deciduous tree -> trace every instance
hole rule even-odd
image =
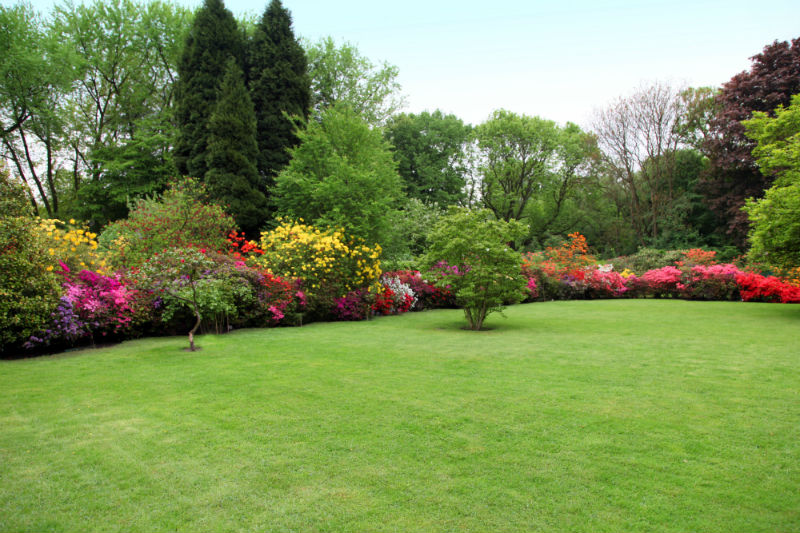
[[[400,86],[397,80],[398,68],[385,62],[377,65],[367,58],[362,56],[354,45],[345,42],[338,46],[331,36],[310,45],[306,48],[308,59],[312,93],[312,107],[315,115],[319,117],[325,109],[339,103],[346,103],[370,125],[381,125],[403,105],[403,99],[399,94]]]
[[[465,198],[466,145],[470,140],[471,128],[454,115],[446,115],[438,110],[432,113],[426,112],[415,114],[401,114],[390,117],[386,129],[386,137],[394,148],[394,157],[407,194],[427,204],[438,204],[441,208],[462,203]]]
[[[308,128],[298,132],[301,143],[291,151],[292,161],[277,177],[275,195],[278,213],[293,218],[301,218],[316,225],[325,225],[344,228],[349,235],[362,238],[370,245],[376,243],[385,244],[392,229],[390,225],[391,216],[403,195],[400,180],[389,146],[379,130],[371,128],[351,107],[341,104],[325,110],[320,121],[309,121]]]
[[[704,184],[705,193],[712,208],[723,218],[728,232],[739,246],[743,246],[748,229],[747,215],[741,209],[748,197],[759,198],[772,182],[772,176],[761,173],[751,152],[757,143],[747,136],[742,121],[749,119],[755,111],[772,114],[778,106],[789,106],[791,96],[800,92],[800,38],[787,42],[775,42],[765,47],[761,54],[751,57],[752,63],[750,70],[738,74],[725,84],[717,98],[718,109],[710,121],[710,134],[703,147],[711,162]]]
[[[757,143],[753,153],[761,171],[775,182],[761,199],[748,199],[745,210],[749,216],[752,227],[749,237],[752,246],[750,252],[752,257],[780,267],[797,267],[800,263],[800,94],[792,96],[791,105],[777,108],[774,118],[763,112],[755,112],[752,119],[744,122],[746,135]]]

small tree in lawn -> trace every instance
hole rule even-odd
[[[214,262],[205,255],[205,250],[184,247],[167,249],[153,257],[142,265],[136,274],[136,278],[140,287],[164,293],[181,302],[191,309],[195,316],[196,322],[188,334],[190,347],[189,351],[195,351],[194,336],[202,321],[198,292],[198,283],[202,278],[203,273],[214,268]]]
[[[506,304],[521,302],[524,298],[527,279],[521,273],[521,256],[509,247],[509,243],[521,238],[526,234],[527,228],[515,219],[507,222],[496,219],[489,209],[471,210],[464,208],[452,208],[436,224],[430,236],[430,248],[422,260],[424,267],[431,270],[437,278],[435,282],[438,287],[449,289],[455,296],[457,304],[463,308],[470,330],[480,330],[487,316],[493,312],[502,312]]]

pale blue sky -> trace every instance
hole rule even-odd
[[[398,66],[408,111],[441,109],[474,124],[485,120],[493,109],[502,108],[563,122],[572,121],[588,127],[593,111],[642,84],[657,80],[696,86],[719,85],[750,66],[749,57],[760,52],[767,43],[800,37],[800,11],[797,0],[771,0],[764,2],[734,0],[608,1],[568,0],[557,2],[505,0],[408,0],[397,2],[358,0],[317,1],[282,0],[293,16],[295,34],[313,40],[329,35],[356,44],[362,54],[376,61],[387,61]],[[239,16],[248,12],[259,16],[269,1],[225,0],[226,6]],[[35,0],[36,8],[46,11],[53,1]],[[203,0],[176,0],[193,8]]]

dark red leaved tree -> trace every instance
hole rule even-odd
[[[741,72],[724,84],[718,98],[718,110],[709,123],[710,134],[702,147],[710,159],[710,166],[704,180],[704,191],[710,206],[723,220],[728,234],[738,246],[744,247],[748,226],[747,215],[740,209],[748,197],[761,197],[764,190],[772,184],[772,178],[763,175],[759,170],[751,153],[755,143],[746,137],[741,121],[750,119],[754,111],[762,111],[774,116],[774,109],[780,105],[788,106],[792,95],[800,93],[800,37],[789,42],[775,42],[765,47],[762,53],[752,57],[752,65],[749,71]]]

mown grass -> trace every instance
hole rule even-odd
[[[301,328],[238,331],[224,336],[200,336],[201,352],[185,353],[186,338],[143,339],[108,348],[26,360],[0,362],[0,531],[258,530],[281,531],[792,531],[800,529],[800,374],[797,340],[800,330],[800,306],[635,300],[625,301],[557,302],[516,306],[488,321],[489,332],[465,332],[459,311],[432,311],[357,323],[314,324]]]

